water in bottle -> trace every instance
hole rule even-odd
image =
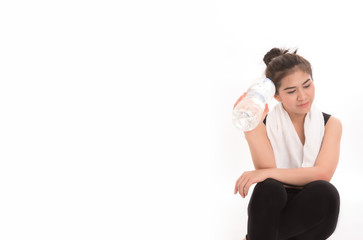
[[[273,97],[275,93],[275,87],[273,82],[269,78],[265,78],[262,80],[258,81],[251,85],[247,91],[247,94],[243,100],[239,102],[233,110],[233,123],[235,126],[243,131],[250,131],[257,127],[262,117],[265,107],[265,103],[268,103]]]

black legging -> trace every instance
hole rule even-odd
[[[248,227],[247,240],[320,240],[327,239],[334,231],[337,224],[340,206],[340,199],[339,194],[335,187],[330,183],[326,181],[315,181],[308,184],[302,189],[297,189],[285,188],[282,183],[276,180],[270,178],[257,184],[254,189],[248,207]]]

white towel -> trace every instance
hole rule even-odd
[[[266,121],[267,134],[272,146],[275,158],[277,168],[288,168],[311,167],[315,165],[315,162],[320,150],[325,128],[324,123],[324,118],[322,112],[317,109],[313,104],[310,111],[306,116],[304,124],[305,144],[302,144],[298,135],[288,114],[283,107],[281,103],[278,103],[268,115]]]

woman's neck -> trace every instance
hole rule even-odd
[[[303,124],[305,120],[306,114],[307,113],[303,114],[299,114],[289,113],[288,111],[288,114],[293,124]]]
[[[304,113],[306,114],[301,114],[291,113],[286,110],[282,104],[283,109],[287,112],[291,120],[294,125],[296,124],[300,124],[302,123],[303,125],[306,115],[308,114]]]

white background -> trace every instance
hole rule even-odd
[[[253,168],[247,144],[240,132],[231,125],[231,113],[233,104],[254,79],[262,75],[265,67],[262,60],[265,53],[273,47],[299,48],[298,52],[312,63],[316,88],[316,103],[322,110],[339,118],[344,123],[340,162],[332,182],[338,188],[341,198],[341,213],[336,231],[330,239],[362,239],[360,218],[363,214],[361,189],[363,116],[361,107],[363,37],[360,30],[363,17],[357,1],[201,1],[74,1],[2,1],[0,5],[0,239],[7,239],[242,239],[246,233],[248,196],[245,200],[233,193],[235,180],[245,171]]]

